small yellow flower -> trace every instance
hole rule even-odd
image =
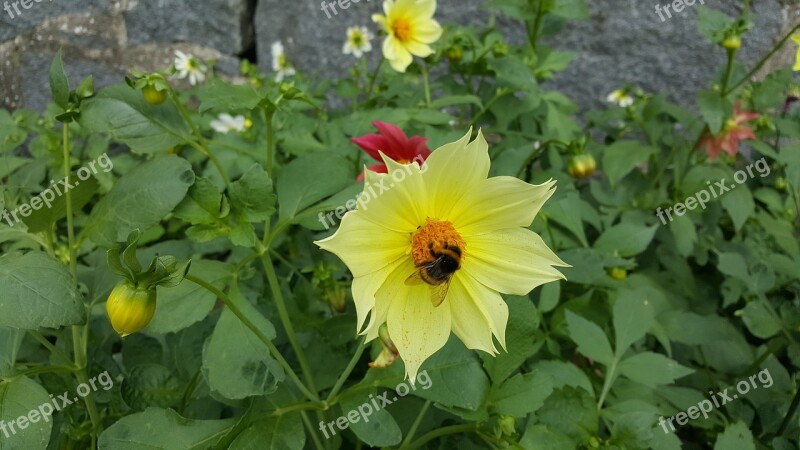
[[[368,208],[351,211],[345,215],[337,233],[316,244],[341,258],[353,274],[352,294],[356,305],[358,329],[369,341],[375,339],[384,323],[405,365],[406,373],[413,381],[423,362],[446,344],[452,330],[469,348],[496,354],[495,340],[505,349],[505,332],[509,311],[500,293],[527,295],[534,287],[565,277],[552,266],[566,266],[535,232],[527,229],[544,203],[554,192],[554,181],[535,186],[512,177],[488,177],[490,162],[487,143],[482,134],[470,143],[471,130],[464,138],[435,150],[421,167],[417,162],[403,166],[382,154],[389,174],[366,171],[365,193],[379,185],[394,185],[371,201]],[[403,181],[389,178],[403,172]]]
[[[796,57],[796,61],[793,67],[794,72],[795,71],[800,71],[800,33],[796,33],[791,36],[792,41],[799,45]]]
[[[433,17],[436,10],[436,0],[385,0],[383,5],[384,15],[376,14],[371,18],[383,27],[387,34],[386,38],[383,43],[383,55],[390,63],[393,69],[404,73],[413,60],[413,56],[426,57],[434,53],[430,45],[439,39],[442,34],[442,28]]]

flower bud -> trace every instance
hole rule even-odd
[[[153,105],[160,105],[166,100],[167,96],[167,90],[159,90],[154,86],[152,84],[148,84],[142,88],[142,93],[145,100],[148,104]]]
[[[588,154],[580,154],[572,157],[569,162],[567,170],[570,176],[576,179],[582,179],[590,177],[594,172],[596,168],[596,162],[592,155]]]
[[[509,436],[513,436],[517,434],[516,427],[516,417],[505,415],[507,416],[502,416],[498,422],[501,431],[504,435]]]
[[[614,267],[609,270],[609,274],[613,279],[618,280],[623,280],[627,278],[627,271],[624,269],[620,267]]]
[[[736,36],[732,36],[725,39],[722,44],[723,48],[727,49],[728,50],[738,50],[741,46],[741,41],[740,37]]]
[[[148,289],[136,287],[126,279],[117,284],[109,296],[106,307],[109,318],[115,331],[123,337],[138,332],[148,325],[154,315],[156,307],[156,288]]]
[[[447,50],[447,57],[451,63],[457,63],[461,61],[463,57],[463,50],[459,45],[454,45]]]

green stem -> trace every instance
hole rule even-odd
[[[310,420],[306,411],[301,411],[301,415],[303,422],[312,438],[312,439],[317,450],[323,450],[325,447],[317,434],[317,430],[313,426]]]
[[[782,47],[799,28],[800,30],[800,24],[798,24],[787,33],[765,57],[760,60],[754,68],[738,82],[728,89],[721,92],[723,97],[734,91],[739,87],[750,79],[754,74],[758,72],[769,59],[782,48]]]
[[[473,423],[468,424],[454,425],[453,426],[443,427],[432,431],[424,435],[419,439],[407,446],[401,446],[402,449],[409,450],[420,448],[430,441],[431,441],[437,438],[449,435],[461,433],[474,432],[477,430],[477,425]]]
[[[87,359],[86,347],[88,327],[84,325],[76,325],[72,327],[74,365],[76,369],[76,377],[80,384],[88,384],[88,377],[86,373]],[[78,283],[77,272],[77,248],[75,244],[74,215],[71,190],[66,190],[65,198],[67,221],[68,243],[70,259],[70,270],[73,282],[73,287],[77,290]],[[64,122],[62,131],[63,137],[63,161],[66,184],[70,185],[71,166],[70,161],[70,143],[69,124]],[[101,424],[96,404],[91,396],[85,396],[84,400],[92,425],[92,442],[96,441],[96,437],[100,430]],[[87,323],[91,313],[87,309]]]
[[[330,402],[337,395],[360,359],[366,346],[364,337],[362,338],[355,353],[351,359],[348,365],[335,384],[325,402]]]
[[[736,49],[732,49],[727,51],[727,62],[726,71],[724,76],[722,85],[721,92],[727,92],[727,88],[730,82],[733,70],[733,67],[737,50]]]
[[[426,400],[402,443],[401,448],[409,445],[413,438],[427,411],[431,404],[431,400]]]
[[[380,74],[380,70],[384,63],[385,58],[381,58],[380,62],[376,67],[370,79],[368,90],[367,88],[365,103],[367,103],[371,100],[374,87],[377,80]]]
[[[318,397],[307,389],[288,363],[271,341],[238,307],[230,298],[229,296],[209,283],[192,275],[186,274],[185,279],[198,285],[204,288],[219,298],[240,321],[260,340],[267,346],[270,352],[283,368],[300,392],[310,400],[318,400]]]
[[[421,65],[421,70],[424,88],[425,95],[426,105],[429,109],[431,106],[431,98],[429,78],[429,72],[426,64],[422,60]]]
[[[616,355],[610,366],[606,376],[600,397],[598,401],[597,408],[599,412],[602,409],[605,399],[611,388],[615,380],[616,376],[616,371],[619,360]]]
[[[788,427],[794,415],[800,404],[800,389],[798,389],[794,396],[789,408],[777,432],[777,436],[782,436],[785,431]]]
[[[210,160],[220,174],[226,186],[230,185],[230,180],[221,164],[205,142],[205,139],[197,126],[194,124],[188,111],[183,104],[178,98],[171,86],[169,90],[169,95],[173,103],[186,124],[189,126],[197,141],[197,142],[190,141],[189,144]]]
[[[470,123],[470,126],[474,126],[481,117],[489,110],[492,105],[500,99],[512,93],[511,89],[503,89],[497,92],[495,96],[487,102],[485,106],[480,113],[475,116]]]
[[[267,107],[263,107],[267,133],[267,172],[271,180],[272,179],[275,149],[274,126],[274,111],[268,112]]]
[[[61,350],[56,347],[51,343],[42,335],[38,332],[33,330],[28,330],[27,333],[46,348],[48,350],[49,350],[54,357],[57,357],[65,362],[71,362],[72,360],[68,355]]]
[[[529,41],[533,50],[536,50],[541,27],[541,23],[544,16],[543,12],[543,8],[544,0],[538,0],[537,11],[532,30],[529,33]],[[535,0],[531,0],[531,4],[532,2]]]
[[[321,401],[317,402],[302,401],[297,403],[292,404],[282,407],[278,408],[269,414],[269,416],[279,416],[293,412],[298,411],[314,410],[318,410],[322,411],[326,410],[331,406],[326,402]]]
[[[309,388],[313,393],[311,399],[315,401],[319,399],[312,374],[304,351],[302,347],[298,342],[295,330],[291,322],[272,261],[266,254],[262,254],[261,259],[271,290],[280,319],[291,345],[294,350],[306,382]]]

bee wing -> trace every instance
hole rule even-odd
[[[437,307],[443,303],[447,295],[450,285],[451,279],[447,279],[444,283],[432,286],[431,287],[431,301],[434,307]]]
[[[414,285],[427,284],[423,278],[420,271],[425,270],[424,267],[416,270],[408,277],[406,278],[405,283],[407,285]]]

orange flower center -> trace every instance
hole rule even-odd
[[[460,254],[463,254],[466,246],[465,242],[449,221],[438,221],[427,217],[426,224],[417,229],[412,238],[412,255],[415,265],[419,265],[431,262],[440,254],[442,249],[448,249],[458,248]]]
[[[404,19],[397,19],[392,23],[391,27],[393,34],[396,38],[402,42],[406,42],[411,39],[412,29],[411,24],[409,20],[402,18]]]

